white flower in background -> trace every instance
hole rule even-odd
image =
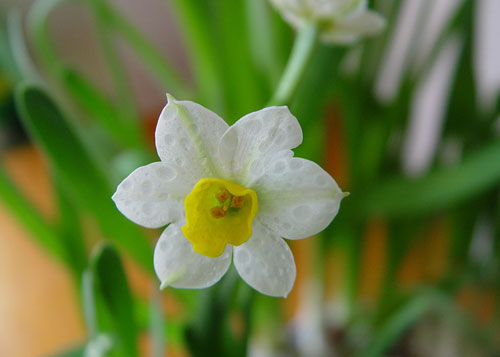
[[[161,161],[136,169],[119,185],[113,198],[118,208],[127,218],[145,227],[156,228],[169,224],[162,234],[155,248],[154,267],[163,287],[170,286],[180,288],[205,288],[215,283],[227,272],[233,256],[236,269],[244,280],[259,292],[274,296],[286,296],[292,288],[296,273],[294,260],[290,248],[282,238],[297,239],[313,236],[327,227],[337,213],[343,194],[331,176],[312,161],[294,157],[291,150],[302,142],[302,133],[299,123],[286,107],[270,107],[247,115],[230,127],[219,116],[198,104],[188,101],[178,101],[167,94],[168,102],[160,116],[155,133],[156,147]]]
[[[321,29],[321,40],[327,43],[350,44],[365,36],[374,35],[381,31],[385,25],[385,19],[376,12],[367,9],[367,0],[271,0],[271,2],[281,14],[285,20],[298,30],[310,23],[315,23],[319,25]]]

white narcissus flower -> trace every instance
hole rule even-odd
[[[367,9],[367,0],[269,0],[281,14],[285,20],[295,28],[300,29],[310,23],[315,23],[319,25],[321,29],[321,40],[326,43],[348,44],[352,43],[365,36],[373,35],[381,31],[385,26],[385,19],[375,11]]]
[[[246,282],[261,293],[274,296],[287,296],[294,284],[296,272],[293,256],[289,247],[282,238],[299,239],[315,235],[329,225],[339,209],[340,202],[344,195],[332,177],[316,164],[308,160],[293,157],[292,149],[302,143],[302,130],[297,120],[286,107],[271,107],[246,115],[230,127],[219,116],[194,102],[177,100],[167,94],[168,102],[160,115],[155,134],[156,147],[161,161],[138,168],[120,183],[113,197],[118,209],[129,219],[145,227],[156,228],[169,224],[162,234],[155,248],[154,267],[163,287],[170,286],[180,288],[205,288],[217,282],[227,271],[233,257],[236,270]]]

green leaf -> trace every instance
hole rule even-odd
[[[58,233],[61,243],[72,266],[75,274],[74,278],[80,289],[80,282],[82,275],[87,263],[87,253],[85,244],[78,210],[74,203],[69,197],[67,193],[57,179],[56,177],[53,181],[57,199],[59,216],[58,219]]]
[[[186,41],[194,69],[195,76],[200,92],[202,104],[212,108],[223,116],[224,99],[223,88],[217,62],[217,54],[216,50],[213,26],[210,22],[208,14],[210,10],[208,2],[193,0],[174,0],[172,3],[180,20],[183,35],[186,36]]]
[[[186,342],[190,351],[193,356],[229,356],[234,355],[226,351],[227,345],[226,341],[228,325],[228,315],[237,292],[237,286],[239,277],[234,267],[229,270],[219,283],[202,291],[199,298],[198,311],[192,315],[196,317],[193,322],[187,326],[185,332]]]
[[[149,243],[138,227],[123,217],[118,211],[111,200],[112,190],[110,182],[92,159],[81,140],[72,129],[67,120],[49,97],[42,89],[26,84],[21,84],[16,89],[16,104],[22,120],[30,136],[43,150],[54,172],[64,187],[78,205],[87,210],[95,217],[103,233],[107,238],[115,240],[144,267],[152,273],[152,250]]]
[[[243,1],[223,0],[213,2],[213,27],[216,31],[215,43],[217,52],[217,62],[219,74],[224,88],[224,95],[226,99],[227,112],[224,118],[231,124],[243,115],[261,108],[267,100],[269,94],[265,92],[266,85],[255,68],[250,51],[249,35],[247,31],[245,11],[245,5]]]
[[[136,54],[147,66],[157,81],[165,88],[167,88],[178,97],[190,97],[190,91],[183,80],[179,76],[178,72],[166,57],[147,40],[145,36],[141,33],[124,17],[117,11],[110,6],[104,0],[95,0],[103,20],[109,23],[120,36],[134,49]]]
[[[83,315],[88,336],[89,340],[96,338],[100,332],[98,324],[96,297],[94,289],[95,282],[94,276],[90,270],[88,270],[82,273],[82,299]]]
[[[246,0],[246,13],[248,26],[249,42],[252,58],[256,65],[265,75],[264,81],[266,79],[273,88],[278,82],[282,69],[282,65],[279,52],[280,48],[283,44],[278,37],[277,30],[273,23],[273,13],[268,0]]]
[[[399,337],[403,335],[408,328],[413,324],[425,313],[429,310],[432,305],[434,298],[428,295],[416,295],[408,300],[407,302],[387,318],[385,323],[381,326],[377,328],[377,332],[372,340],[360,355],[367,357],[384,356],[387,349],[393,345],[397,341]]]
[[[77,346],[63,352],[59,353],[54,356],[59,357],[85,357],[85,345],[81,346]]]
[[[415,214],[424,214],[451,206],[497,185],[500,181],[500,142],[496,141],[486,145],[464,159],[462,163],[454,167],[437,169],[426,176],[414,179],[404,178],[398,178],[386,181],[377,186],[363,198],[359,197],[361,206],[367,215],[397,216],[405,216]]]
[[[15,72],[8,74],[12,76],[15,74],[17,79],[20,77],[38,82],[42,81],[37,71],[35,66],[30,59],[30,57],[25,38],[21,13],[19,9],[15,9],[8,12],[7,20],[8,47],[9,51],[12,56],[12,60],[14,63]]]
[[[108,134],[122,144],[129,147],[139,147],[143,142],[143,138],[141,131],[137,122],[123,118],[118,110],[113,106],[108,98],[102,93],[90,82],[78,72],[68,68],[64,68],[61,72],[61,79],[69,94],[71,94],[75,101],[79,105],[97,122],[106,130]]]
[[[71,262],[55,229],[42,217],[38,211],[26,198],[11,181],[6,174],[3,167],[0,165],[0,199],[15,217],[42,247],[46,249],[54,256],[71,267]]]
[[[139,121],[137,107],[128,76],[127,76],[124,64],[119,54],[118,49],[113,37],[111,24],[106,15],[104,4],[101,0],[91,0],[87,2],[94,16],[97,34],[99,40],[101,45],[101,52],[103,53],[107,63],[107,69],[111,76],[114,88],[114,92],[116,99],[119,104],[117,108],[120,114],[122,123],[132,124],[136,124],[136,130],[139,132],[137,125]]]
[[[98,246],[93,255],[90,268],[94,279],[94,287],[100,298],[102,299],[103,305],[111,318],[111,324],[114,331],[117,335],[119,339],[118,344],[121,348],[122,356],[137,356],[137,327],[133,299],[121,260],[115,249],[107,243],[103,243]]]
[[[14,61],[10,47],[10,44],[8,39],[7,32],[5,31],[3,22],[0,21],[0,73],[4,76],[9,79],[9,81],[13,82],[19,79],[20,75],[19,71]]]
[[[152,291],[150,299],[149,309],[150,315],[150,323],[149,327],[151,340],[151,356],[156,357],[161,356],[165,356],[166,345],[165,336],[165,327],[164,314],[161,303],[161,295],[159,289],[155,286]]]

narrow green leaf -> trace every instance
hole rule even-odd
[[[8,38],[8,34],[5,28],[3,21],[0,21],[0,73],[4,76],[10,81],[13,82],[19,79],[20,75],[19,70],[14,61]]]
[[[269,1],[265,0],[246,0],[246,11],[248,26],[248,32],[252,58],[256,65],[265,75],[265,80],[269,81],[270,88],[273,88],[278,81],[282,70],[280,61],[280,57],[278,53],[278,40],[274,25],[273,27],[272,15]]]
[[[23,29],[22,15],[19,9],[13,9],[8,13],[7,20],[7,30],[9,47],[10,53],[15,64],[16,72],[8,74],[11,75],[18,74],[20,77],[41,83],[42,81],[39,74],[35,68],[35,66],[30,59],[31,58],[29,54]]]
[[[150,355],[153,357],[160,357],[165,356],[166,345],[165,336],[165,327],[164,314],[161,303],[161,295],[159,289],[155,286],[154,286],[151,294],[149,307],[150,317],[150,326],[149,326],[151,341],[151,351]]]
[[[58,236],[72,266],[75,274],[74,278],[80,289],[80,281],[84,270],[87,264],[87,255],[79,214],[74,204],[63,187],[56,178],[53,181],[57,199],[59,216],[58,223]]]
[[[224,101],[225,99],[223,94],[220,74],[217,65],[217,57],[213,27],[210,23],[208,13],[210,9],[207,2],[194,0],[173,0],[173,4],[182,25],[182,33],[186,36],[186,40],[190,54],[190,58],[193,62],[195,76],[200,92],[202,103],[214,109],[223,116]]]
[[[72,348],[69,350],[59,353],[54,356],[59,357],[85,357],[85,345],[81,346],[79,346]]]
[[[236,290],[239,277],[234,268],[229,270],[219,283],[201,292],[198,305],[198,311],[194,314],[195,318],[193,322],[186,327],[186,342],[190,351],[193,356],[207,356],[207,351],[210,351],[210,355],[219,356],[230,356],[230,353],[225,353],[226,344],[225,339],[228,326],[227,321],[228,315],[236,294]]]
[[[224,94],[227,99],[227,112],[225,118],[230,125],[243,115],[261,108],[268,99],[270,93],[265,93],[265,85],[254,65],[250,51],[249,35],[247,31],[245,11],[245,4],[241,1],[221,0],[213,3],[213,26],[216,30],[217,62],[219,69],[219,75],[224,86]]]
[[[111,199],[113,189],[105,176],[92,159],[78,136],[74,132],[66,119],[50,98],[40,88],[22,83],[16,90],[16,104],[22,120],[32,139],[40,145],[60,182],[77,203],[94,215],[103,233],[107,238],[115,240],[144,267],[151,272],[152,268],[152,249],[140,230],[118,212]]]
[[[416,214],[423,214],[448,207],[486,190],[500,183],[500,142],[496,141],[486,145],[469,156],[460,164],[451,168],[437,169],[424,177],[415,179],[397,178],[384,182],[377,186],[363,198],[361,198],[361,206],[367,215],[402,216]]]
[[[83,315],[88,336],[88,340],[96,339],[100,332],[99,330],[97,314],[96,297],[94,289],[94,277],[91,271],[88,270],[82,273],[82,299]]]
[[[388,348],[394,344],[400,336],[402,336],[408,328],[420,318],[423,314],[427,312],[432,305],[433,297],[428,295],[417,295],[409,300],[389,317],[383,325],[379,327],[377,333],[369,344],[360,355],[368,357],[384,356]]]
[[[94,286],[111,318],[113,328],[119,338],[119,344],[123,356],[137,356],[137,327],[133,299],[121,260],[115,249],[109,244],[104,243],[96,248],[91,261],[91,269],[94,279]]]
[[[190,91],[180,76],[175,68],[165,56],[147,40],[145,36],[141,33],[123,16],[117,11],[107,4],[102,0],[98,0],[98,4],[100,8],[102,19],[110,24],[118,34],[122,36],[135,51],[138,57],[142,59],[157,81],[165,88],[167,88],[178,97],[190,97]]]
[[[47,21],[51,12],[61,4],[69,0],[36,0],[30,10],[28,15],[28,19],[30,38],[40,59],[50,73],[55,74],[60,70],[62,63],[52,42],[50,39],[49,27]]]
[[[119,104],[118,109],[122,119],[126,123],[138,123],[138,112],[135,99],[132,90],[129,79],[127,76],[123,61],[120,57],[117,46],[114,40],[111,23],[106,15],[106,9],[102,0],[91,0],[87,2],[95,18],[96,29],[101,46],[101,50],[107,62],[107,68],[111,76],[113,83],[115,95]]]
[[[19,222],[23,225],[25,229],[29,231],[41,246],[48,250],[50,253],[61,261],[72,266],[55,229],[42,217],[38,211],[26,198],[11,181],[7,176],[2,166],[0,166],[0,199]]]
[[[110,100],[91,83],[78,72],[68,68],[64,68],[61,72],[61,79],[65,87],[79,105],[97,122],[106,130],[108,134],[122,144],[129,147],[139,147],[143,142],[143,138],[137,121],[122,119],[119,111],[112,105]]]

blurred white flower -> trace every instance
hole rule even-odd
[[[291,150],[302,142],[302,132],[299,123],[286,107],[270,107],[247,115],[230,127],[216,114],[193,102],[176,100],[168,95],[168,102],[160,116],[155,133],[156,147],[161,161],[136,169],[119,185],[113,198],[118,208],[127,218],[145,227],[156,228],[169,224],[162,234],[155,248],[154,265],[162,287],[171,286],[179,288],[205,288],[215,283],[226,273],[233,255],[236,269],[246,282],[261,293],[274,296],[286,296],[293,286],[296,273],[294,260],[290,249],[282,238],[297,239],[311,236],[323,230],[335,216],[344,195],[331,176],[312,161],[294,157]]]
[[[367,9],[367,0],[270,0],[285,20],[298,30],[311,23],[319,24],[321,31],[321,40],[326,43],[347,44],[352,43],[365,36],[375,35],[385,27],[385,19],[375,11]]]

